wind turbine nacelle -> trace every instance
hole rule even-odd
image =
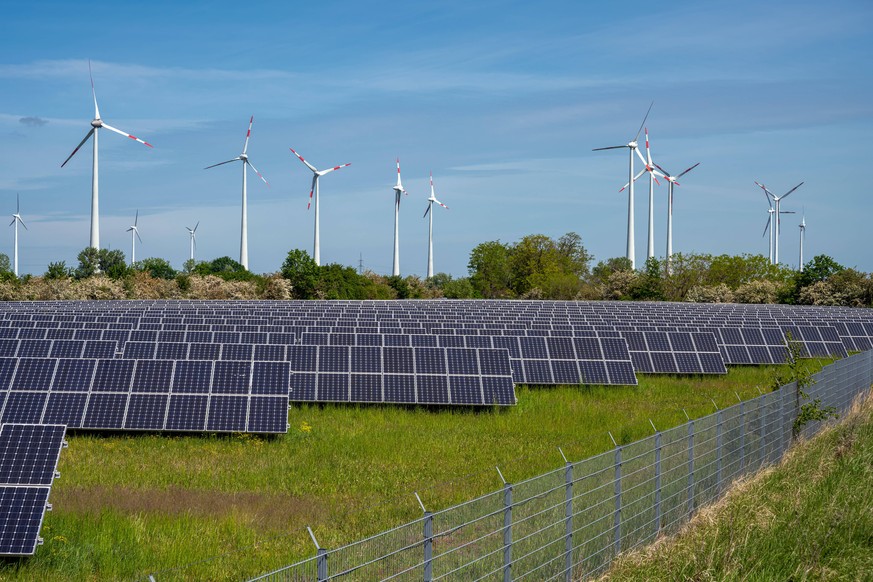
[[[97,128],[101,128],[103,125],[102,119],[98,118],[93,119],[91,122],[92,127]]]
[[[638,147],[638,143],[636,141],[632,141],[628,143],[627,146],[628,147],[633,149]]]
[[[247,154],[243,153],[244,154],[240,154],[239,158],[244,161],[246,161],[248,157],[247,158]]]

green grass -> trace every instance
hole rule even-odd
[[[765,471],[737,487],[720,504],[702,511],[678,536],[663,539],[654,546],[620,558],[608,573],[606,580],[870,580],[873,575],[873,413],[873,398],[869,398],[842,422],[793,450],[779,467]]]
[[[55,509],[47,514],[42,534],[46,541],[30,559],[0,562],[0,578],[20,580],[86,580],[133,579],[158,571],[157,579],[236,580],[277,568],[315,553],[304,527],[311,526],[323,547],[335,547],[421,516],[421,510],[412,492],[418,492],[429,510],[437,510],[502,486],[494,466],[498,466],[509,481],[519,481],[563,465],[558,446],[574,462],[613,447],[607,431],[624,444],[651,434],[650,418],[660,430],[686,422],[684,410],[693,418],[714,412],[713,402],[722,408],[758,395],[757,385],[765,391],[772,375],[770,368],[742,367],[720,377],[642,376],[638,387],[593,387],[517,388],[518,406],[477,410],[407,408],[388,406],[294,405],[289,411],[290,432],[274,439],[248,436],[68,435],[69,448],[63,451],[51,499]]]

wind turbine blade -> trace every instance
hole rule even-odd
[[[136,212],[134,225],[135,227],[138,223],[138,208]]]
[[[16,214],[20,214],[20,195],[18,192],[16,195],[17,205]]]
[[[23,220],[18,215],[17,219],[26,230],[29,230]]]
[[[196,231],[199,225],[199,221],[198,221],[195,226],[192,232],[195,233],[196,233]]]
[[[765,195],[769,195],[771,197],[775,198],[775,195],[768,189],[762,184],[755,181],[754,183],[760,187],[761,188],[762,188],[765,193]]]
[[[648,116],[654,103],[654,99],[650,105],[638,131],[635,137],[632,141],[636,142],[644,126]]]
[[[780,200],[783,199],[792,193],[805,183],[801,182],[790,190],[787,193],[780,197]]]
[[[89,76],[92,88],[92,94],[94,102],[95,108],[95,119],[100,119],[99,109],[97,104],[96,93],[94,85],[90,59],[88,60],[89,70]]]
[[[334,171],[351,165],[351,163],[348,163],[336,166],[329,169],[318,172],[321,176],[326,174]]]
[[[309,210],[311,206],[312,203],[314,190],[315,190],[318,177],[318,176],[317,172],[313,177],[311,188],[309,195],[309,198],[307,206],[307,210]]]
[[[768,220],[765,226],[765,228],[763,232],[762,237],[766,235],[770,226],[772,215],[770,216],[768,216]]]
[[[68,157],[61,165],[63,168],[67,162],[74,156],[81,147],[94,133],[95,129],[92,128],[85,137],[76,147],[73,151]]]
[[[249,141],[252,126],[253,122],[253,114],[250,118],[250,122],[248,128],[244,144],[243,154],[246,154],[247,150],[247,146]]]
[[[659,169],[663,174],[663,177],[667,178],[671,178],[670,174],[664,169],[659,165],[657,163],[653,163],[653,165]]]
[[[644,158],[639,150],[639,148],[634,148],[634,150],[641,161],[645,166],[647,164],[647,160]]]
[[[634,182],[640,178],[647,170],[644,168],[635,176],[634,176],[633,180]],[[618,191],[620,192],[624,191],[630,184],[631,183],[627,183]]]
[[[434,201],[441,206],[447,209],[449,209],[449,207],[443,203],[438,200],[435,199]]]
[[[134,140],[147,146],[147,147],[154,148],[151,144],[137,137],[122,131],[118,129],[108,125],[104,123],[102,127],[109,130]]]
[[[9,224],[9,226],[11,226],[16,223],[17,218],[13,218],[13,219]]]
[[[652,163],[649,147],[649,137],[647,127],[645,129],[645,144],[647,155],[648,164],[651,165]]]
[[[205,167],[204,169],[208,169],[212,168],[229,163],[236,161],[240,161],[242,159],[239,157],[237,157],[230,160],[219,163]]]
[[[780,214],[796,214],[796,211],[786,211],[780,210]]]
[[[244,162],[249,165],[264,182],[269,188],[269,184],[267,181],[262,175],[253,165],[247,158]]]
[[[303,163],[312,171],[316,173],[319,171],[312,165],[308,162],[298,153],[292,148],[289,147],[289,150]]]
[[[701,163],[699,162],[685,170],[677,176],[676,177],[677,179],[689,172],[695,168]],[[658,165],[659,169],[661,168]]]
[[[134,229],[134,232],[137,238],[140,242],[143,242],[138,232],[138,229]]]
[[[592,151],[599,151],[615,149],[619,149],[629,147],[626,145],[621,145],[619,146],[612,146],[592,149]]]
[[[427,215],[431,208],[432,204],[429,203],[427,206],[426,210],[423,216],[423,218],[427,217]]]

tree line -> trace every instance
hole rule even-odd
[[[179,271],[163,258],[147,258],[128,266],[122,250],[86,248],[79,253],[75,267],[62,262],[50,263],[43,276],[14,276],[8,256],[0,254],[0,300],[97,299],[387,299],[470,298],[503,299],[672,301],[801,304],[818,305],[873,306],[873,276],[844,266],[825,254],[814,257],[801,271],[774,265],[763,255],[674,254],[669,265],[662,259],[649,258],[641,270],[634,270],[624,256],[595,262],[577,233],[571,232],[556,239],[540,234],[528,235],[513,243],[490,241],[479,244],[470,253],[467,276],[456,278],[441,272],[431,278],[387,276],[334,263],[318,266],[305,250],[291,249],[277,273],[255,275],[229,256],[208,261],[186,261]]]

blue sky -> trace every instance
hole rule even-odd
[[[21,272],[43,273],[50,260],[71,263],[88,242],[91,182],[91,146],[84,147],[62,170],[60,164],[88,131],[93,112],[87,62],[90,58],[103,121],[152,142],[152,150],[104,130],[100,136],[101,244],[130,253],[129,227],[138,208],[141,243],[136,257],[160,256],[179,267],[189,253],[186,227],[199,222],[197,259],[239,255],[240,166],[202,169],[240,154],[250,114],[256,117],[248,153],[271,187],[249,176],[249,260],[253,272],[277,271],[290,248],[312,251],[313,213],[306,210],[311,173],[287,150],[291,146],[320,168],[351,161],[351,166],[322,178],[321,259],[390,273],[392,257],[394,157],[400,156],[407,195],[401,205],[401,273],[423,275],[426,269],[428,172],[433,171],[437,197],[451,208],[435,213],[435,270],[464,276],[471,248],[487,240],[511,242],[534,232],[556,237],[574,230],[597,260],[625,254],[627,197],[617,191],[627,179],[627,151],[591,152],[592,148],[623,144],[632,138],[651,100],[655,102],[648,120],[653,159],[673,173],[700,162],[675,191],[674,252],[767,253],[767,205],[754,179],[780,194],[805,181],[786,201],[781,240],[781,260],[797,266],[799,213],[806,208],[806,258],[826,253],[846,265],[873,272],[873,198],[866,188],[867,141],[873,129],[872,3],[866,2],[597,3],[567,2],[367,2],[276,3],[180,2],[119,3],[34,1],[5,7],[0,66],[0,210],[12,215],[18,192],[28,230],[20,236]],[[645,261],[648,184],[638,183],[636,194],[636,259]],[[655,250],[665,254],[666,186],[655,190]],[[0,234],[0,251],[12,256],[12,228]]]

